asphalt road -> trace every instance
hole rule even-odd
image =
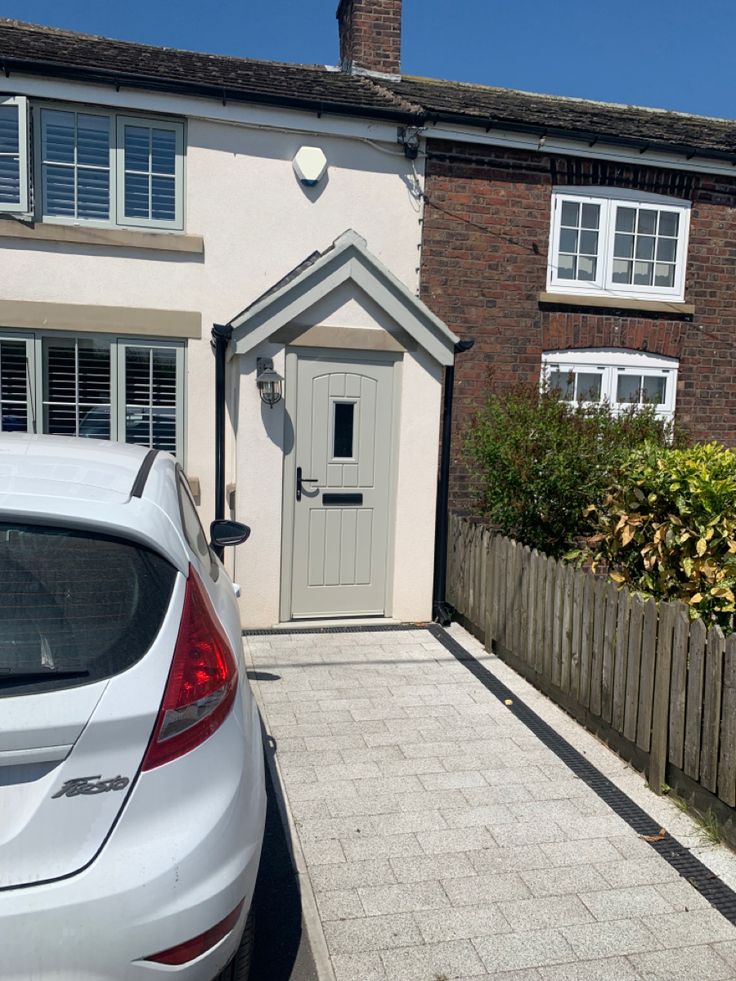
[[[266,763],[266,782],[268,801],[263,849],[254,898],[255,918],[255,942],[250,981],[319,981],[303,922],[297,876],[291,862],[285,830],[282,823],[269,770]]]

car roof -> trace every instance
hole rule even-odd
[[[0,433],[0,518],[69,524],[136,539],[166,556],[184,573],[188,567],[188,558],[181,531],[174,459],[169,454],[152,451],[147,447],[89,438],[14,433]]]

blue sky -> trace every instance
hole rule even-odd
[[[614,3],[591,0],[404,0],[404,71],[410,74],[457,79],[549,93],[668,108],[710,115],[736,117],[736,87],[733,68],[736,33],[733,0],[618,0]],[[0,0],[0,15],[150,43],[276,60],[335,64],[337,60],[336,0],[136,0],[115,3],[99,0]]]

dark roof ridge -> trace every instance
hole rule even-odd
[[[66,28],[39,24],[0,16],[0,27],[7,26],[35,32],[42,35],[53,35],[65,38],[102,42],[109,44],[118,44],[154,52],[164,52],[175,54],[193,55],[200,58],[221,59],[256,65],[304,69],[319,72],[337,72],[339,68],[319,64],[309,63],[288,62],[256,58],[156,44],[83,32]]]
[[[566,102],[578,105],[606,108],[616,110],[633,110],[660,115],[673,115],[684,119],[701,120],[732,125],[736,127],[736,120],[732,118],[694,113],[661,107],[644,106],[639,104],[607,101],[576,96],[560,95],[502,86],[497,86],[480,83],[404,74],[401,81],[416,82],[429,85],[456,86],[484,92],[543,99],[556,102]]]

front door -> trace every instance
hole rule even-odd
[[[294,513],[291,597],[292,617],[317,617],[383,615],[386,609],[389,521],[392,493],[390,484],[393,423],[393,361],[357,360],[299,354],[297,361],[293,501]]]

